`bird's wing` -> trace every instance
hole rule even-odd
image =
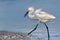
[[[37,19],[44,20],[51,20],[55,19],[55,17],[47,12],[37,9],[35,12],[35,15]]]
[[[53,17],[53,15],[45,13],[46,12],[41,12],[43,13],[37,13],[36,16],[38,19],[47,20],[54,18]]]

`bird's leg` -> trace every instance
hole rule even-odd
[[[38,25],[38,23],[33,30],[26,34],[22,35],[22,36],[26,37],[30,35],[31,33],[37,29]]]
[[[44,24],[46,27],[48,35],[48,40],[50,40],[49,28],[48,27],[45,22]]]
[[[35,31],[37,29],[38,25],[38,23],[33,30],[28,33],[29,36],[33,31]]]

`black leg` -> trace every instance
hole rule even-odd
[[[33,30],[28,33],[29,36],[33,31],[35,31],[37,29],[38,25],[38,23]]]
[[[46,27],[48,35],[48,40],[50,40],[50,36],[48,27],[45,22],[44,24]]]

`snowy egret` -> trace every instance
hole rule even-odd
[[[30,32],[26,34],[22,33],[18,33],[5,31],[0,31],[0,40],[25,40],[25,38],[29,39],[29,35],[34,31],[35,31],[38,25],[39,24],[37,24],[34,29],[30,31]]]
[[[25,18],[28,14],[28,18],[29,18],[33,20],[37,20],[45,25],[47,29],[48,36],[48,40],[50,40],[49,30],[47,25],[46,24],[46,23],[55,19],[56,19],[56,17],[52,15],[47,13],[47,12],[41,10],[43,9],[40,9],[34,10],[34,7],[29,7],[25,15],[24,16]]]

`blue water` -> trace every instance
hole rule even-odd
[[[56,16],[57,19],[53,22],[47,23],[49,28],[50,34],[50,40],[60,40],[60,30],[59,32],[60,28],[59,26],[60,24],[59,20],[60,22],[60,17],[59,19],[60,15],[60,4],[59,6],[60,2],[59,3],[60,0],[34,0],[36,1],[32,0],[0,0],[0,31],[5,31],[18,32],[27,33],[31,31],[35,26],[38,22],[32,21],[27,18],[28,17],[24,18],[24,14],[25,14],[28,7],[33,6],[37,9],[40,8],[44,9],[43,10],[48,12]],[[33,32],[31,38],[30,36],[31,39],[29,40],[47,40],[47,34],[46,29],[44,25],[40,23],[40,24],[37,29],[37,30]]]

